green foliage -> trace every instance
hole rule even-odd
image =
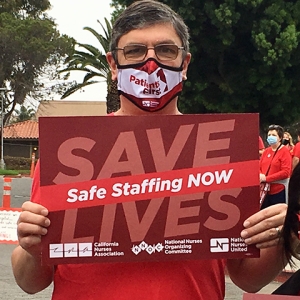
[[[262,128],[273,122],[284,126],[292,123],[300,119],[300,109],[299,102],[300,86],[298,82],[300,70],[300,49],[299,45],[300,15],[300,1],[268,0],[208,0],[204,1],[194,0],[162,0],[182,16],[190,29],[192,61],[188,73],[188,80],[185,84],[185,89],[181,96],[180,106],[182,111],[192,113],[237,112],[259,112],[260,114]],[[113,3],[127,6],[133,2],[132,0],[114,0]]]
[[[112,14],[112,19],[111,17],[112,24],[113,24],[115,20],[119,15],[125,8],[125,5],[120,4],[117,0],[112,0],[111,4],[111,7],[115,8],[114,9],[114,10]]]
[[[21,104],[20,109],[16,109],[14,110],[12,123],[22,122],[24,121],[33,119],[35,116],[36,111],[32,108],[22,105]]]
[[[22,104],[27,96],[37,100],[45,98],[52,93],[51,89],[44,84],[58,78],[58,68],[63,62],[66,56],[73,49],[74,40],[64,35],[60,35],[53,20],[45,14],[45,10],[51,7],[49,1],[25,0],[20,1],[7,1],[0,7],[0,85],[8,87],[11,91],[10,96],[6,98],[5,108],[7,117],[11,114],[14,109],[16,104]]]
[[[14,170],[4,169],[0,169],[0,175],[9,176],[17,176],[17,177],[23,174],[24,175],[30,175],[30,170]]]
[[[31,166],[32,159],[31,158],[17,157],[5,156],[4,159],[7,171],[10,170],[18,170],[18,175],[20,172],[20,170],[24,170],[25,174],[26,172],[26,170],[30,170]]]
[[[110,86],[111,80],[111,74],[109,66],[106,59],[106,53],[109,49],[109,44],[112,26],[110,22],[105,18],[105,27],[99,20],[98,22],[104,31],[104,35],[99,34],[97,31],[89,27],[84,27],[84,30],[86,30],[93,34],[93,35],[98,41],[102,49],[100,49],[89,44],[76,43],[74,46],[73,51],[70,55],[66,60],[67,66],[59,72],[63,73],[75,71],[80,71],[85,73],[82,83],[76,83],[65,92],[61,97],[64,98],[81,89],[89,85],[94,84],[100,82],[93,78],[104,78],[107,82],[108,86]]]
[[[32,17],[35,17],[39,15],[45,11],[50,8],[50,2],[47,0],[16,0],[12,1],[1,1],[0,12],[0,13],[7,12],[12,13],[19,16],[24,15],[28,15]]]
[[[97,78],[105,79],[107,84],[107,111],[108,113],[116,110],[119,106],[119,99],[116,88],[115,90],[116,83],[111,81],[111,71],[108,63],[106,59],[106,54],[109,50],[109,46],[112,28],[111,22],[105,18],[105,26],[98,20],[104,34],[100,34],[95,30],[89,27],[84,27],[84,30],[90,31],[97,40],[100,47],[96,47],[89,44],[76,43],[74,46],[73,53],[66,59],[67,66],[59,72],[71,74],[70,72],[78,71],[83,72],[84,76],[81,83],[76,83],[65,91],[61,98],[64,98],[85,87],[99,82]]]

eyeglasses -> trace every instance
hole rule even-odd
[[[123,48],[115,48],[115,50],[122,50],[124,55],[125,59],[131,61],[143,61],[145,58],[147,54],[149,49],[154,49],[155,54],[160,61],[171,61],[176,59],[180,50],[184,50],[184,47],[180,47],[174,44],[160,44],[153,47],[147,47],[146,45],[138,44],[130,44],[132,45],[128,45]]]

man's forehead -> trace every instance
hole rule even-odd
[[[135,44],[137,43],[149,45],[155,45],[159,43],[173,43],[177,44],[181,42],[180,38],[177,34],[174,28],[171,24],[154,24],[153,26],[149,26],[142,28],[138,29],[134,29],[121,36],[118,42],[119,46],[122,43],[131,44]]]

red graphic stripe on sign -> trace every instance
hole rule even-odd
[[[118,177],[90,181],[47,186],[41,186],[41,194],[42,204],[51,211],[103,205],[114,203],[129,202],[178,195],[195,194],[201,192],[207,192],[215,190],[225,190],[240,187],[259,186],[259,171],[258,160],[250,161],[213,166],[166,171],[167,172],[150,173],[138,175]]]

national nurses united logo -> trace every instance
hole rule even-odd
[[[227,238],[212,238],[210,241],[210,252],[214,253],[223,252],[229,252],[229,239]]]

